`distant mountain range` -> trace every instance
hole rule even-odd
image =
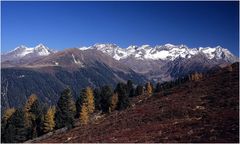
[[[194,48],[189,48],[185,45],[171,45],[173,44],[158,45],[154,47],[147,45],[138,46],[132,45],[126,48],[121,48],[115,44],[95,44],[95,45],[88,47],[81,47],[78,49],[82,50],[86,50],[93,49],[101,51],[117,60],[121,60],[126,59],[131,57],[136,59],[139,60],[168,60],[172,61],[176,59],[177,58],[190,58],[196,55],[202,54],[204,55],[209,59],[223,59],[227,61],[231,62],[236,60],[236,57],[229,51],[225,48],[223,48],[219,46],[213,48],[209,47],[202,48],[204,47]],[[53,53],[56,53],[58,51],[52,50],[42,44],[40,44],[35,47],[31,48],[30,48],[23,45],[20,46],[11,51],[6,53],[7,54],[2,54],[2,61],[26,58],[40,57],[49,55]]]
[[[31,48],[24,46],[20,46],[11,51],[1,55],[1,74],[2,72],[1,81],[1,96],[2,100],[1,102],[2,108],[17,106],[21,106],[26,100],[31,93],[35,93],[39,96],[41,101],[51,103],[55,103],[58,99],[60,91],[65,87],[70,86],[73,90],[73,96],[78,96],[81,88],[88,86],[98,87],[107,84],[114,86],[120,81],[124,82],[129,79],[133,80],[136,84],[143,84],[147,81],[158,82],[168,81],[185,75],[195,71],[200,72],[204,72],[212,68],[238,61],[239,59],[226,49],[219,46],[212,48],[208,47],[204,48],[189,48],[185,45],[177,45],[167,44],[159,46],[151,47],[149,45],[137,46],[130,46],[127,48],[121,48],[114,44],[96,44],[90,47],[72,48],[66,49],[62,51],[58,51],[52,50],[41,44],[40,44],[35,47]]]
[[[212,58],[219,59],[223,59],[227,61],[230,61],[235,60],[235,56],[230,52],[226,49],[219,46],[213,48],[209,47],[203,48],[204,47],[196,48],[189,48],[185,45],[176,45],[168,44],[151,47],[149,45],[135,46],[130,46],[127,48],[121,48],[118,46],[114,44],[95,44],[94,46],[78,48],[81,50],[95,49],[107,54],[117,60],[128,59],[126,58],[132,57],[139,60],[167,60],[172,61],[176,59],[177,58],[190,58],[196,55],[201,54],[205,55],[208,59],[214,59]]]

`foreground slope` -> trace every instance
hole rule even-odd
[[[62,134],[55,135],[37,142],[239,142],[239,63],[231,65],[212,74],[203,80],[188,82],[179,86],[163,92],[155,94],[151,97],[141,96],[135,97],[132,101],[132,106],[124,111],[118,112],[116,111],[89,125],[77,127]]]

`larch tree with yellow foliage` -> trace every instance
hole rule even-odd
[[[89,120],[89,115],[88,108],[86,104],[87,103],[83,103],[82,108],[81,106],[80,119],[81,124],[87,124]]]
[[[1,135],[2,139],[4,136],[4,132],[6,128],[7,124],[9,120],[15,112],[17,110],[14,108],[9,108],[5,110],[3,116],[1,120]]]
[[[95,108],[94,99],[93,90],[89,87],[87,87],[86,90],[86,95],[85,93],[86,97],[88,111],[90,114],[94,112]]]
[[[12,115],[16,110],[15,108],[9,108],[5,110],[3,115],[2,120],[7,121]]]
[[[94,112],[95,108],[94,99],[93,90],[89,87],[85,88],[87,89],[82,89],[82,90],[79,97],[76,102],[76,106],[79,118],[80,118],[80,122],[83,124],[87,124],[88,123],[90,114],[92,114]]]
[[[54,130],[55,124],[54,118],[55,114],[55,107],[49,107],[49,109],[48,109],[46,114],[44,115],[43,128],[43,132],[45,133],[52,132],[50,131]]]
[[[153,90],[150,82],[147,82],[145,87],[146,89],[147,94],[150,95],[152,94]]]
[[[23,113],[24,111],[24,124],[27,132],[27,136],[28,138],[32,138],[37,137],[37,128],[36,128],[37,126],[35,122],[36,122],[36,117],[35,113],[32,112],[33,108],[33,106],[35,110],[35,106],[37,103],[37,95],[33,94],[29,96],[27,101],[26,102],[24,106]]]

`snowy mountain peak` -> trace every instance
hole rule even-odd
[[[7,53],[2,55],[2,57],[1,61],[10,60],[17,60],[21,58],[27,57],[29,58],[33,58],[41,56],[46,56],[50,54],[56,52],[53,50],[51,50],[47,47],[42,44],[39,44],[35,47],[27,47],[23,45],[17,47],[13,50]]]
[[[175,45],[168,43],[163,46],[170,47],[175,47]]]
[[[110,43],[104,44],[98,44],[98,43],[94,45],[95,48],[100,49],[112,48],[119,47],[115,44],[108,44]]]
[[[205,47],[193,48],[189,48],[185,45],[182,44],[180,45],[167,44],[163,45],[157,45],[154,47],[149,46],[151,45],[144,45],[140,46],[132,45],[126,48],[122,48],[115,44],[111,44],[107,43],[108,44],[96,44],[92,46],[78,48],[81,50],[94,49],[102,52],[112,57],[117,60],[127,59],[127,58],[139,60],[155,60],[172,61],[176,59],[177,58],[183,58],[188,59],[196,55],[204,55],[206,58],[211,59],[222,60],[230,62],[238,61],[238,58],[232,54],[229,50],[220,46],[214,47]],[[8,53],[2,55],[2,61],[5,60],[17,59],[25,57],[30,58],[34,57],[33,58],[42,56],[46,56],[52,53],[53,53],[57,52],[50,49],[42,44],[39,44],[35,47],[30,47],[30,48],[23,45],[20,46],[16,48]]]
[[[118,60],[129,58],[129,57],[141,60],[168,60],[172,61],[177,58],[190,58],[195,55],[201,54],[205,55],[208,59],[214,59],[212,58],[219,59],[223,59],[228,61],[233,61],[237,59],[233,54],[226,49],[220,46],[214,47],[208,47],[202,48],[204,47],[194,48],[189,48],[185,45],[183,44],[179,45],[175,45],[168,43],[169,44],[161,45],[157,45],[154,47],[149,46],[151,45],[144,45],[137,47],[139,46],[132,45],[126,48],[121,48],[115,44],[96,44],[93,46],[88,48],[93,49],[95,49],[101,51],[106,54]],[[83,48],[79,48],[82,50],[86,50],[87,48],[85,47]]]
[[[14,49],[21,49],[28,48],[24,45],[21,45],[16,48]]]
[[[131,45],[126,48],[128,49],[135,49],[139,47],[135,45]]]
[[[41,49],[50,50],[48,47],[42,44],[38,44],[38,45],[34,47],[34,49],[38,49],[43,50]]]
[[[39,44],[34,48],[40,48],[38,47],[44,48],[48,48],[41,43]]]
[[[50,49],[42,44],[37,45],[34,49],[34,53],[41,56],[49,55],[49,54],[53,53]]]

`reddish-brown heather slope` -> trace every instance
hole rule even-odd
[[[136,105],[131,107],[126,110],[119,112],[116,111],[105,117],[100,121],[84,126],[77,127],[62,134],[55,135],[37,142],[79,142],[77,143],[84,142],[239,142],[239,68],[238,64],[233,64],[232,68],[224,69],[205,79],[195,82],[188,82],[178,87],[173,88],[167,92],[158,93],[149,98],[142,96],[134,98],[135,103]]]

